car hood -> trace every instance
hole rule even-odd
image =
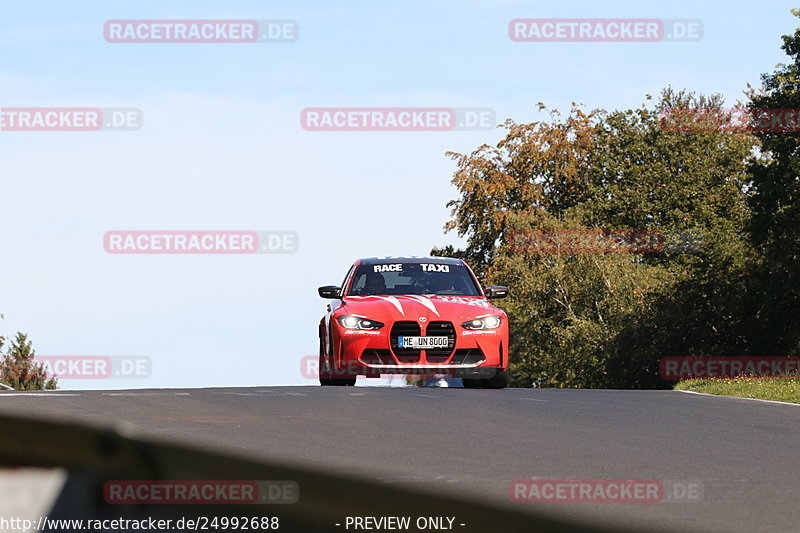
[[[424,316],[428,321],[444,320],[455,321],[472,319],[476,317],[493,314],[506,315],[503,311],[493,305],[484,297],[453,296],[439,295],[400,295],[396,296],[349,296],[344,298],[344,305],[341,309],[344,313],[358,315],[380,321],[417,320]]]

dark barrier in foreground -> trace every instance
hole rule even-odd
[[[109,429],[12,417],[0,417],[3,433],[0,439],[0,465],[7,467],[34,467],[66,469],[68,477],[54,505],[46,514],[50,525],[55,520],[92,520],[106,531],[122,531],[145,524],[166,525],[171,532],[188,529],[207,530],[277,530],[287,532],[308,532],[345,531],[368,518],[387,523],[390,519],[406,516],[415,525],[420,519],[429,527],[442,517],[453,518],[452,530],[463,532],[599,532],[605,529],[568,523],[538,515],[437,494],[401,488],[354,477],[339,476],[290,465],[260,461],[170,444],[146,441]],[[278,486],[293,490],[290,499],[285,493],[275,501],[251,498],[256,486],[269,488]],[[225,498],[197,505],[193,498],[210,494],[208,485],[224,488]],[[165,503],[175,501],[178,488],[183,488],[188,504]],[[161,504],[153,501],[155,487],[160,491]],[[174,491],[166,497],[165,489]],[[129,483],[138,480],[148,483]]]

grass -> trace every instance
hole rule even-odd
[[[678,390],[683,390],[717,395],[770,400],[796,403],[800,403],[800,377],[796,376],[789,377],[738,377],[680,381],[673,389]]]

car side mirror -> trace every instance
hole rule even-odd
[[[507,287],[503,286],[489,286],[485,288],[485,294],[487,298],[491,299],[504,298],[509,295],[509,291]]]
[[[320,297],[330,299],[336,299],[340,298],[340,287],[336,286],[323,286],[318,288],[318,293]]]

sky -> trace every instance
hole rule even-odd
[[[450,183],[455,165],[445,152],[467,153],[504,137],[500,128],[429,131],[311,131],[300,123],[306,108],[490,108],[498,125],[509,117],[520,123],[545,118],[536,103],[567,111],[571,102],[609,110],[637,107],[666,87],[723,95],[730,106],[785,58],[779,37],[797,28],[790,1],[774,0],[757,4],[722,2],[471,1],[339,2],[312,1],[138,2],[8,2],[0,25],[0,108],[133,108],[143,117],[140,128],[123,131],[0,131],[0,326],[0,336],[27,331],[39,356],[66,359],[81,356],[110,357],[117,361],[147,360],[147,370],[126,378],[61,379],[63,389],[315,384],[303,366],[318,353],[317,326],[327,302],[317,297],[317,286],[339,283],[355,258],[388,255],[427,255],[432,246],[463,243],[457,234],[442,232],[457,191]],[[683,42],[514,42],[508,35],[509,20],[518,19],[695,19],[702,22],[702,39]],[[296,252],[277,254],[116,254],[103,248],[106,231],[290,231],[298,237]],[[102,31],[106,20],[293,20],[299,33],[289,42],[222,43],[169,43],[107,42]]]

